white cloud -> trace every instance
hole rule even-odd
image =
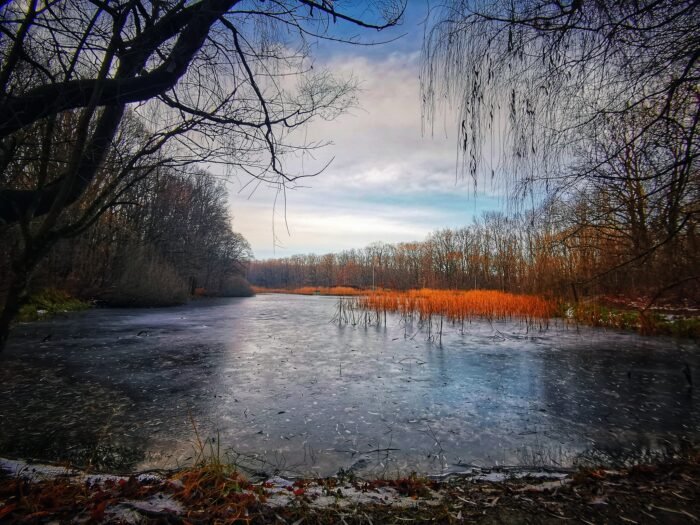
[[[294,253],[323,252],[362,246],[375,241],[396,242],[422,239],[430,231],[444,226],[469,223],[474,212],[472,182],[457,178],[454,127],[447,127],[453,136],[443,131],[432,136],[422,135],[417,53],[389,55],[380,60],[348,55],[332,57],[324,66],[340,75],[352,75],[360,81],[359,107],[331,122],[321,121],[312,123],[304,132],[307,141],[334,141],[330,146],[287,165],[292,171],[304,169],[311,171],[334,159],[329,168],[319,176],[302,180],[305,187],[286,193],[286,226],[283,200],[277,195],[277,206],[273,214],[274,190],[262,186],[247,200],[248,193],[232,196],[234,227],[249,240],[257,257],[286,256]],[[444,195],[464,197],[464,208],[452,206],[448,211],[440,200]],[[273,250],[273,216],[275,235],[282,246]]]

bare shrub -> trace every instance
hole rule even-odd
[[[130,254],[122,263],[122,271],[113,288],[107,295],[105,299],[110,305],[143,307],[154,306],[168,306],[187,303],[188,295],[188,286],[186,280],[181,277],[169,263],[148,247],[138,246],[125,252]]]
[[[251,297],[255,294],[249,282],[241,276],[233,276],[226,279],[223,283],[220,290],[215,294],[224,297]]]

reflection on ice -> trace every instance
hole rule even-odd
[[[682,373],[686,364],[696,377],[700,359],[696,344],[593,329],[552,327],[546,332],[528,333],[517,324],[474,323],[464,328],[445,326],[442,346],[428,343],[417,329],[407,330],[389,316],[386,328],[330,325],[336,299],[311,296],[261,296],[247,299],[201,301],[186,307],[144,310],[94,310],[51,321],[18,326],[0,363],[0,455],[72,461],[111,469],[175,465],[192,457],[193,420],[200,434],[218,442],[231,459],[255,472],[330,475],[341,469],[363,475],[393,475],[413,470],[433,474],[465,470],[475,466],[516,465],[566,467],[581,461],[618,461],[698,441],[700,416],[697,399]]]

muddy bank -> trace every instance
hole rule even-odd
[[[139,474],[126,477],[88,474],[80,471],[5,461],[0,462],[0,522],[12,523],[208,523],[216,520],[232,523],[309,523],[313,524],[420,523],[536,524],[559,523],[563,520],[573,523],[696,523],[700,520],[700,457],[696,454],[688,457],[616,470],[590,469],[566,473],[487,470],[441,480],[412,476],[397,479],[367,480],[350,476],[292,481],[277,477],[254,483],[229,466],[212,460],[187,470]]]

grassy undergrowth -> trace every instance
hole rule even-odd
[[[18,315],[17,320],[21,322],[33,321],[46,318],[60,313],[84,310],[90,307],[90,303],[78,299],[73,297],[64,291],[52,288],[48,288],[31,295],[28,302],[22,306]]]
[[[666,315],[651,311],[643,312],[639,310],[619,308],[594,303],[586,304],[581,303],[577,305],[563,304],[561,310],[560,315],[569,321],[590,326],[638,331],[641,335],[666,335],[684,338],[691,338],[696,339],[700,338],[700,317],[684,315]]]

